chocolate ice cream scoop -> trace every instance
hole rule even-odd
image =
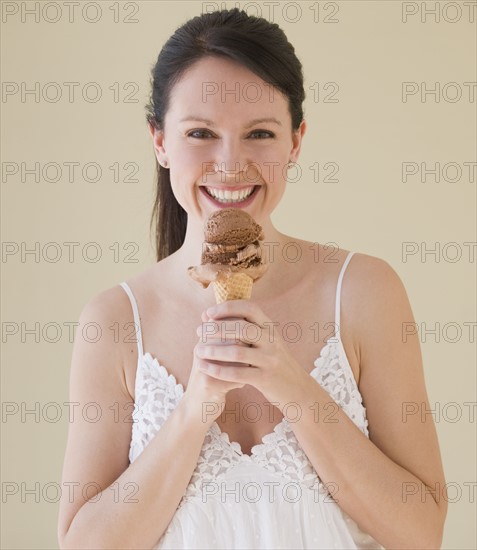
[[[223,245],[236,245],[243,246],[251,243],[259,239],[264,240],[262,228],[246,211],[236,208],[227,208],[216,211],[210,215],[206,223],[204,233],[206,243],[215,243]]]
[[[201,283],[203,288],[207,288],[211,282],[216,282],[218,278],[222,281],[229,277],[233,273],[241,273],[249,277],[254,281],[258,280],[268,270],[268,264],[262,256],[262,252],[259,241],[264,239],[262,227],[246,212],[237,208],[228,208],[215,211],[207,219],[204,230],[205,241],[203,247],[201,258],[201,266],[188,267],[188,274],[195,280]]]

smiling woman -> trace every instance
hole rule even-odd
[[[135,277],[97,295],[83,309],[77,336],[88,322],[122,327],[124,332],[94,344],[75,339],[71,371],[70,401],[82,404],[94,401],[104,410],[124,411],[123,418],[105,414],[94,425],[80,417],[70,424],[63,476],[80,484],[76,499],[61,501],[58,536],[61,548],[218,548],[223,549],[300,548],[439,548],[446,514],[446,500],[433,497],[433,487],[445,485],[433,417],[402,419],[403,402],[428,404],[417,335],[401,341],[401,327],[414,319],[405,289],[395,271],[382,259],[338,249],[333,262],[316,262],[326,255],[326,246],[285,235],[274,226],[270,216],[285,194],[288,167],[297,161],[306,127],[302,106],[305,97],[301,62],[279,26],[234,8],[195,17],[176,30],[164,46],[152,71],[152,95],[146,114],[157,166],[157,191],[151,223],[155,222],[157,263]],[[188,275],[188,267],[200,265],[205,225],[217,211],[228,207],[236,218],[238,208],[249,214],[263,244],[268,271],[253,287],[253,299],[227,300],[214,306],[212,288],[200,288]],[[232,253],[210,237],[205,245],[214,251]],[[320,343],[313,327],[333,328]],[[130,323],[134,323],[137,338],[131,344]],[[115,488],[134,498],[119,499]]]

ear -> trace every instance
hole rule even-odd
[[[164,147],[164,135],[163,130],[159,130],[149,123],[149,131],[151,135],[153,142],[153,147],[158,161],[163,161],[166,155],[166,151]]]
[[[292,138],[293,146],[290,152],[289,157],[291,162],[297,162],[298,157],[300,152],[302,139],[306,131],[307,126],[306,125],[306,121],[303,119],[298,129],[292,133]]]

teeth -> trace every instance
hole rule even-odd
[[[228,202],[233,203],[242,201],[246,199],[253,191],[254,187],[252,186],[238,191],[234,191],[205,187],[209,195],[210,195],[220,202]]]

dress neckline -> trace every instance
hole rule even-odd
[[[283,432],[291,429],[285,417],[283,417],[274,427],[272,431],[267,433],[261,438],[260,442],[251,447],[251,454],[244,453],[241,444],[236,441],[231,441],[228,433],[223,431],[215,420],[212,424],[209,429],[212,433],[221,443],[230,448],[240,456],[243,460],[251,460],[258,451],[271,443]],[[328,338],[322,347],[318,356],[314,361],[315,366],[308,374],[316,381],[315,374],[319,372],[320,368],[317,362],[327,356],[331,347],[337,345],[343,361],[348,369],[353,387],[353,391],[355,391],[361,396],[354,374],[351,368],[345,351],[341,339],[335,335]],[[150,359],[155,366],[156,364],[159,373],[165,375],[169,382],[173,387],[177,398],[180,400],[186,391],[181,383],[177,382],[175,376],[149,352],[145,352],[142,356],[138,356],[138,362],[136,374],[135,393],[135,398],[134,402],[136,403],[136,394],[138,375],[137,375],[140,363],[144,363],[144,360]]]

